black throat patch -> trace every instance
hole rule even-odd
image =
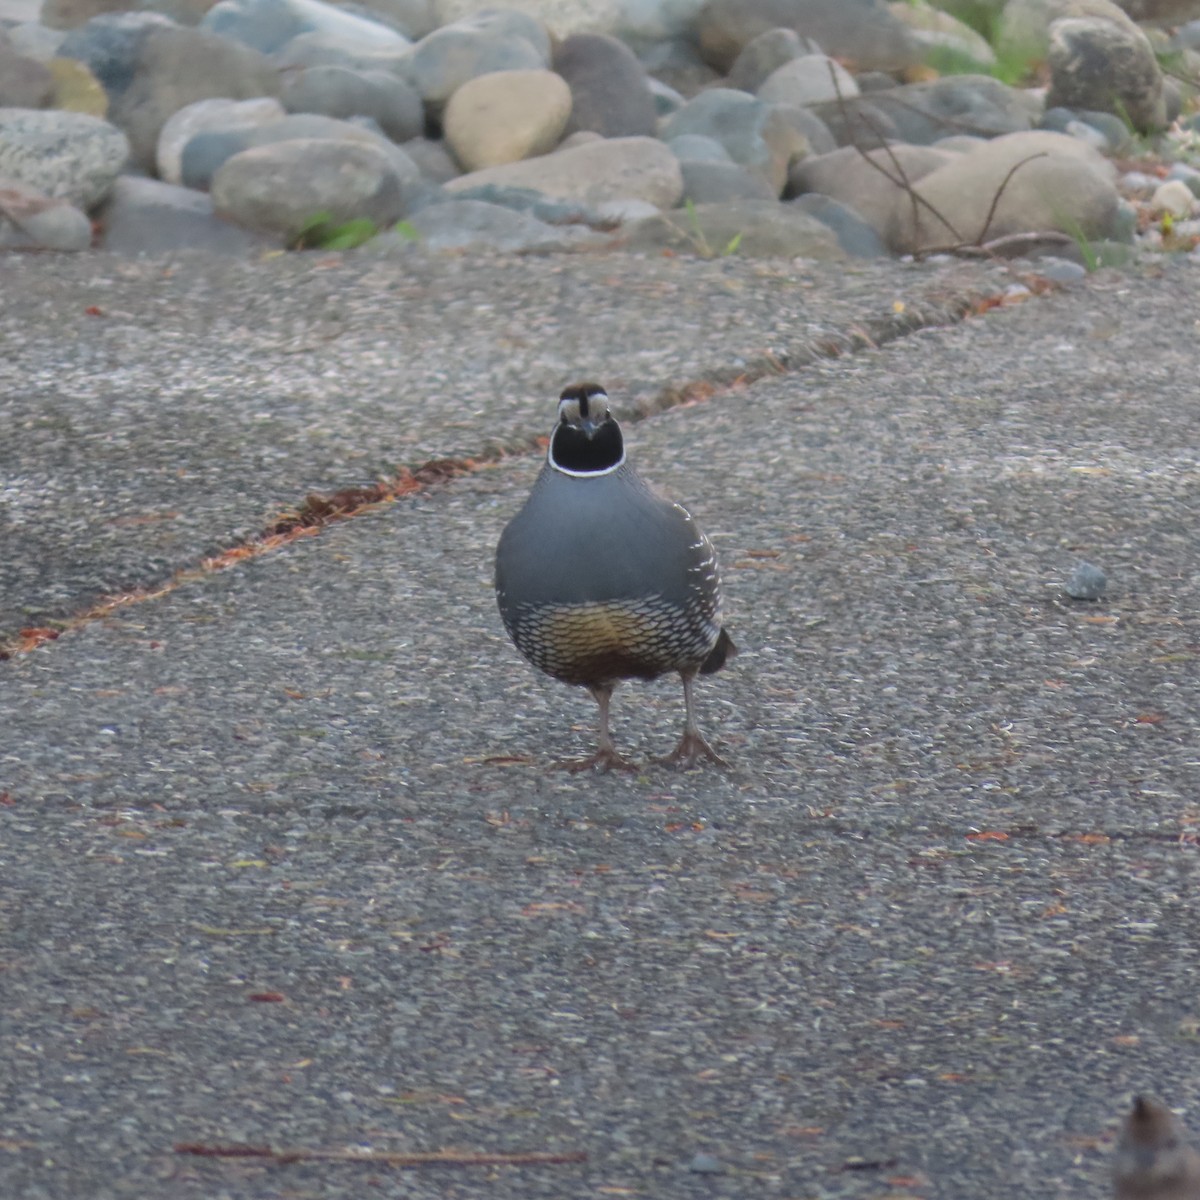
[[[619,425],[611,417],[600,425],[591,437],[577,426],[560,422],[552,434],[549,458],[552,465],[566,470],[583,474],[606,472],[619,464],[623,456],[623,438]]]

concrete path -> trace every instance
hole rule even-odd
[[[781,1197],[1078,1198],[1107,1195],[1107,1146],[1131,1089],[1155,1091],[1199,1121],[1200,585],[1196,266],[1094,277],[1087,285],[921,332],[910,327],[1000,293],[1013,280],[991,269],[873,267],[844,279],[790,268],[612,258],[416,265],[410,275],[295,260],[230,279],[231,267],[92,267],[111,282],[98,302],[80,264],[19,260],[25,290],[3,289],[0,481],[7,628],[63,620],[67,633],[0,664],[0,1195],[27,1197]],[[720,550],[738,659],[702,686],[703,723],[733,768],[578,779],[547,768],[592,740],[591,699],[533,675],[504,638],[490,593],[491,547],[539,469],[535,454],[512,456],[218,570],[185,574],[164,594],[71,623],[113,587],[152,586],[262,528],[313,489],[329,493],[438,456],[472,457],[543,433],[562,382],[598,375],[631,417],[687,395],[696,401],[626,423],[631,455],[647,476],[692,509]],[[182,1157],[175,1144],[587,1154],[582,1164],[420,1168]],[[675,682],[619,691],[613,721],[620,747],[644,760],[670,749],[683,715]],[[1067,601],[1060,584],[1080,558],[1107,570],[1110,593],[1097,604]],[[798,365],[833,339],[857,351]],[[787,359],[796,369],[727,387]]]

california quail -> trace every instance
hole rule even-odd
[[[503,531],[496,552],[495,585],[503,623],[520,653],[540,670],[564,682],[587,687],[599,705],[599,747],[591,758],[567,764],[571,769],[635,767],[617,752],[609,731],[609,705],[614,688],[622,678],[650,679],[677,670],[683,681],[686,717],[682,738],[667,762],[693,765],[700,756],[721,765],[723,761],[700,734],[695,720],[693,686],[696,675],[716,672],[737,649],[721,625],[719,582],[715,551],[684,508],[658,495],[626,461],[621,431],[600,385],[585,382],[563,390],[545,464],[525,505]]]
[[[1167,1107],[1148,1097],[1135,1095],[1132,1108],[1123,1124],[1113,1161],[1113,1179],[1115,1200],[1200,1200],[1200,1153],[1188,1144],[1180,1122]]]

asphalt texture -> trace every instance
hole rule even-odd
[[[558,387],[583,374],[611,383],[639,469],[697,516],[724,563],[727,621],[742,654],[700,688],[702,726],[732,767],[679,772],[651,763],[672,746],[683,720],[677,681],[622,687],[613,704],[617,746],[648,764],[639,775],[569,776],[550,764],[592,748],[595,707],[586,694],[534,676],[505,639],[491,594],[491,548],[538,472],[536,453],[518,454],[125,605],[0,664],[0,1195],[26,1198],[523,1197],[1056,1198],[1104,1197],[1113,1130],[1132,1090],[1161,1094],[1199,1126],[1200,585],[1196,263],[1143,268],[943,323],[893,321],[935,301],[948,313],[1014,282],[997,268],[877,265],[858,274],[617,257],[417,266],[424,307],[399,321],[386,300],[407,282],[309,258],[251,273],[190,262],[170,303],[139,266],[109,294],[125,333],[87,316],[86,261],[20,260],[25,299],[4,288],[3,447],[4,596],[41,620],[86,612],[108,582],[149,587],[314,489],[351,486],[390,465],[526,442],[548,425]],[[432,1168],[197,1158],[173,1153],[177,1143],[387,1151],[584,1152],[581,1164]],[[321,352],[255,357],[308,294],[318,326],[338,295],[349,315]],[[162,521],[100,527],[107,487],[121,516],[176,510],[190,526],[160,545]],[[1107,572],[1101,601],[1070,601],[1062,586],[1081,559]],[[840,336],[839,358],[779,352]]]

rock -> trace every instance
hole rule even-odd
[[[821,54],[802,56],[777,68],[759,88],[757,94],[759,99],[767,103],[787,104],[802,107],[827,101],[835,101],[839,95],[847,100],[860,94],[855,80],[846,70],[833,60]]]
[[[612,33],[622,24],[625,8],[624,0],[504,0],[504,9],[536,20],[560,39],[576,33]],[[499,7],[498,0],[435,0],[435,11],[439,24],[445,25],[471,19],[482,12],[494,11]]]
[[[1091,601],[1099,600],[1107,589],[1107,575],[1099,568],[1087,562],[1082,562],[1075,567],[1065,585],[1064,590],[1069,597],[1076,600]]]
[[[871,97],[860,97],[855,99],[819,104],[808,110],[822,122],[838,146],[851,146],[867,150],[892,142],[902,141],[894,123],[885,111],[873,103]]]
[[[376,146],[339,140],[313,138],[292,140],[253,148],[233,156],[221,166],[212,180],[211,195],[215,213],[250,229],[279,234],[291,242],[297,238],[316,215],[326,213],[334,225],[365,217],[381,227],[391,224],[405,214],[402,181],[388,156]]]
[[[720,142],[709,136],[697,134],[681,134],[667,140],[666,144],[681,162],[691,161],[733,163],[729,153]]]
[[[454,199],[470,199],[504,207],[529,215],[541,222],[551,225],[586,225],[596,228],[604,227],[611,223],[598,213],[597,207],[576,201],[555,199],[532,189],[486,184],[462,190],[454,195]]]
[[[129,256],[170,254],[182,250],[237,256],[248,256],[283,247],[283,236],[256,232],[216,217],[209,194],[147,178],[124,176],[118,179],[100,215],[101,229],[100,248],[111,253]]]
[[[370,16],[385,22],[411,42],[415,42],[431,33],[438,25],[432,0],[361,0],[357,3],[343,3],[338,0],[339,6],[346,7],[363,15]]]
[[[273,63],[282,71],[300,67],[319,66],[339,66],[358,71],[383,70],[407,80],[407,66],[412,47],[392,45],[380,46],[325,33],[306,33],[297,35],[271,56]]]
[[[493,36],[522,38],[531,44],[538,52],[544,65],[549,65],[552,53],[552,41],[547,26],[536,16],[513,5],[498,6],[489,4],[472,15],[461,17],[454,22],[457,27],[485,32]]]
[[[726,87],[754,94],[774,71],[792,61],[808,55],[820,53],[820,47],[810,39],[801,37],[795,30],[781,27],[765,30],[746,44],[735,59],[728,73]]]
[[[571,112],[571,91],[562,77],[546,69],[494,72],[469,81],[453,93],[443,113],[444,138],[465,171],[475,171],[547,153],[558,143]]]
[[[1057,231],[1090,239],[1117,237],[1120,231],[1119,200],[1112,167],[1098,152],[1063,134],[1043,130],[1002,136],[926,175],[915,186],[915,191],[953,227],[923,208],[918,211],[915,224],[911,205],[899,200],[888,242],[896,252],[910,253],[964,241],[971,244],[978,239],[992,210],[986,241],[1015,233]],[[993,203],[1007,176],[1009,180],[993,210]]]
[[[374,120],[389,138],[397,142],[403,142],[420,135],[424,129],[424,107],[415,90],[399,77],[387,71],[356,71],[346,67],[327,65],[289,70],[281,74],[281,97],[284,107],[291,113],[313,113],[339,118],[362,116]]]
[[[781,104],[773,106],[779,120],[784,122],[804,138],[808,145],[808,153],[815,154],[829,153],[837,148],[837,143],[828,126],[811,109]]]
[[[1124,122],[1114,114],[1087,110],[1078,111],[1055,106],[1045,111],[1040,123],[1041,128],[1080,136],[1079,125],[1084,124],[1100,137],[1104,144],[1103,148],[1114,154],[1126,154],[1132,152],[1134,145],[1133,138]]]
[[[686,160],[681,162],[684,185],[684,200],[695,204],[722,203],[738,199],[775,200],[778,196],[762,177],[733,162]]]
[[[17,53],[40,62],[47,63],[58,54],[60,44],[67,35],[66,31],[49,28],[34,20],[8,28],[7,35],[13,50]]]
[[[241,43],[263,54],[270,54],[283,48],[292,38],[305,33],[320,33],[371,46],[407,47],[410,43],[403,36],[383,23],[362,17],[321,0],[221,0],[209,10],[201,24],[203,29]]]
[[[106,117],[108,109],[108,97],[103,87],[85,64],[75,59],[63,58],[53,58],[46,64],[55,85],[50,107],[66,111],[81,112],[99,118]]]
[[[948,135],[967,133],[989,138],[1030,129],[1033,123],[1029,100],[1020,92],[987,75],[949,76],[929,82],[905,85],[884,91],[872,91],[866,100],[857,102],[859,106],[869,104],[875,112],[883,112],[898,140],[912,144],[928,145]],[[837,103],[814,105],[814,111],[833,128],[839,112]]]
[[[1185,183],[1195,196],[1200,197],[1200,170],[1186,163],[1175,163],[1168,169],[1167,180],[1179,180]]]
[[[271,124],[282,120],[287,114],[281,103],[272,97],[237,101],[220,98],[195,101],[175,113],[163,124],[156,149],[156,168],[159,179],[175,185],[183,183],[182,158],[184,147],[197,134],[207,130],[227,131]],[[211,172],[203,184],[206,188]]]
[[[111,98],[123,93],[133,80],[139,54],[146,38],[153,32],[172,28],[171,23],[158,13],[124,12],[97,16],[68,33],[59,46],[59,57],[80,61],[85,65]]]
[[[688,1164],[688,1170],[693,1173],[710,1175],[724,1173],[725,1168],[718,1157],[709,1153],[697,1152]]]
[[[631,50],[615,38],[598,34],[576,34],[564,40],[553,55],[553,68],[569,85],[572,104],[567,133],[583,130],[595,131],[605,137],[654,136],[657,128],[656,104],[645,71]]]
[[[532,188],[549,196],[597,205],[610,200],[642,199],[660,208],[673,208],[682,198],[683,180],[678,160],[660,140],[649,138],[622,138],[601,140],[545,156],[467,174],[446,184],[447,190],[452,193],[487,184]]]
[[[905,201],[906,194],[902,186],[888,179],[904,177],[912,186],[929,174],[955,161],[954,154],[928,147],[917,147],[899,143],[885,150],[877,149],[861,153],[853,147],[844,147],[827,154],[809,157],[794,165],[790,172],[786,195],[798,196],[811,193],[819,194],[848,206],[883,240],[890,235],[897,206]]]
[[[888,6],[893,16],[909,30],[918,48],[923,61],[947,71],[968,69],[976,72],[994,68],[997,61],[994,50],[985,37],[955,16],[924,1],[893,0]]]
[[[721,75],[705,62],[691,39],[677,38],[638,49],[638,57],[651,79],[664,83],[686,97],[690,97],[711,86],[723,86]]]
[[[167,119],[186,105],[207,98],[247,99],[261,97],[278,97],[280,84],[275,69],[261,54],[241,44],[200,29],[170,28],[152,31],[140,44],[133,79],[128,88],[113,101],[111,119],[129,135],[134,161],[147,170],[153,169],[159,135]]]
[[[40,62],[22,55],[15,50],[5,33],[0,28],[0,107],[41,108],[49,103],[54,93],[54,80],[48,68]]]
[[[423,178],[436,183],[444,183],[461,175],[462,171],[443,141],[420,137],[405,142],[402,147],[419,169]]]
[[[1007,0],[999,17],[993,38],[997,51],[1008,59],[1025,58],[1030,61],[1044,60],[1049,46],[1051,24],[1058,19],[1091,17],[1110,20],[1136,28],[1130,17],[1112,0]]]
[[[180,158],[181,182],[186,186],[202,189],[209,188],[215,175],[230,158],[251,148],[268,146],[291,141],[338,141],[371,147],[383,153],[400,179],[407,184],[415,184],[419,178],[419,171],[402,149],[389,141],[376,131],[358,124],[314,114],[293,114],[279,120],[256,124],[238,124],[231,127],[211,127],[194,134],[183,146]]]
[[[218,0],[139,0],[140,11],[159,13],[177,24],[188,27],[198,27]]]
[[[429,205],[411,216],[407,222],[418,236],[419,245],[431,250],[527,252],[545,252],[605,244],[608,239],[582,226],[554,226],[538,220],[531,215],[479,200],[457,198],[443,203]]]
[[[98,15],[121,12],[128,8],[128,0],[43,0],[38,17],[42,24],[50,28],[67,30],[77,28]]]
[[[1198,207],[1197,199],[1189,185],[1181,180],[1172,180],[1163,183],[1155,191],[1150,202],[1151,210],[1157,214],[1165,213],[1176,219],[1186,219],[1196,214]]]
[[[415,46],[408,60],[409,77],[429,110],[437,117],[454,92],[471,79],[497,71],[531,70],[545,68],[546,60],[533,45],[523,37],[494,34],[484,30],[458,26],[446,26],[429,35]]]
[[[688,37],[693,29],[697,15],[706,0],[623,0],[619,22],[614,31],[622,40],[635,46]]]
[[[740,92],[721,88],[714,88],[698,95],[664,123],[660,136],[665,140],[692,133],[711,137],[724,145],[732,160],[757,172],[778,195],[786,181],[789,164],[809,150],[806,139],[777,107]]]
[[[862,218],[854,209],[827,196],[816,193],[807,193],[789,202],[790,206],[805,212],[819,220],[833,231],[842,249],[851,257],[868,258],[887,257],[888,251],[877,231]]]
[[[696,30],[702,54],[718,71],[727,72],[743,48],[759,34],[778,27],[789,28],[817,42],[823,52],[860,70],[875,69],[893,71],[915,64],[919,58],[911,33],[894,17],[881,0],[708,0],[696,17]]]
[[[92,238],[91,222],[84,213],[64,199],[50,197],[35,189],[11,179],[0,178],[0,249],[36,249],[65,252],[76,252],[89,249]]]
[[[661,119],[672,114],[682,108],[686,102],[682,94],[663,82],[652,77],[647,80],[649,89],[654,100],[656,116]]]
[[[1155,54],[1145,34],[1130,22],[1091,17],[1063,18],[1051,24],[1047,61],[1052,79],[1046,99],[1047,108],[1057,106],[1113,112],[1127,118],[1138,131],[1148,132],[1164,127],[1166,120],[1162,76]]]
[[[129,144],[124,134],[107,122],[81,113],[6,108],[0,110],[0,177],[21,183],[52,198],[61,198],[86,211],[98,204],[108,193],[128,158]]]
[[[738,200],[729,203],[698,205],[685,212],[675,211],[628,224],[621,231],[623,239],[630,248],[646,250],[665,249],[707,257],[720,257],[730,254],[754,258],[813,258],[823,260],[840,260],[846,257],[833,231],[818,219],[790,205],[782,205],[773,200]]]

